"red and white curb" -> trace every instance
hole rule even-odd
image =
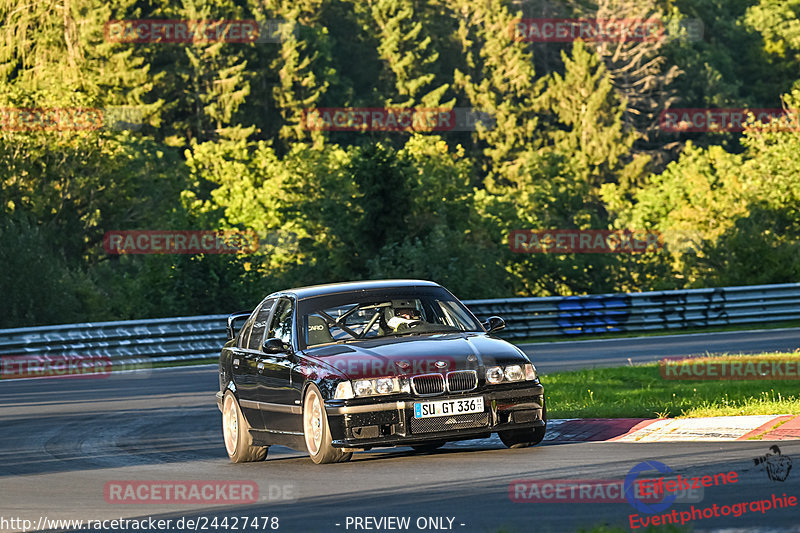
[[[733,416],[677,419],[642,419],[636,418],[614,419],[557,419],[548,421],[548,427],[545,441],[554,442],[601,442],[605,441],[626,442],[734,441],[751,440],[775,441],[800,439],[800,415],[752,415],[750,416]]]

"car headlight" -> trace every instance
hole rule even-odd
[[[407,378],[389,377],[384,378],[362,379],[353,381],[353,389],[356,397],[383,395],[388,394],[394,394],[404,392],[410,392],[410,386]]]
[[[372,380],[356,380],[353,384],[354,391],[357,396],[367,396],[372,394],[373,388]]]
[[[520,365],[511,365],[506,367],[504,373],[506,380],[512,382],[525,380],[525,373]]]
[[[505,382],[533,381],[537,379],[536,369],[532,364],[518,365],[515,364],[504,367],[496,366],[486,368],[486,379],[489,384],[497,384]]]
[[[388,394],[394,391],[394,380],[390,378],[382,378],[376,380],[375,385],[375,391],[380,394]]]
[[[488,383],[492,384],[496,384],[502,382],[504,376],[504,372],[502,367],[496,366],[494,367],[488,367],[486,370],[486,379]]]
[[[335,391],[334,399],[350,399],[354,397],[353,389],[352,385],[350,381],[343,381],[338,384]]]

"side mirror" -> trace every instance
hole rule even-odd
[[[504,319],[498,316],[491,316],[483,324],[484,328],[490,333],[504,329],[506,326]]]
[[[241,320],[248,318],[253,311],[244,311],[233,313],[227,317],[227,337],[229,341],[235,338],[236,333],[234,329],[235,322]]]
[[[285,344],[281,339],[277,338],[269,338],[264,341],[262,348],[265,353],[270,354],[278,354],[290,352],[291,348]]]

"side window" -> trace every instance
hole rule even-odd
[[[437,300],[438,304],[445,316],[446,320],[441,322],[449,326],[457,328],[463,331],[466,331],[469,324],[474,324],[474,322],[454,301],[443,301]]]
[[[256,313],[249,339],[248,344],[249,349],[254,350],[260,350],[264,340],[264,333],[267,328],[267,322],[269,318],[269,315],[275,303],[275,298],[264,301],[260,308]]]
[[[247,348],[255,316],[257,313],[256,309],[247,320],[241,329],[238,336],[237,345],[240,348]]]
[[[293,310],[292,301],[283,297],[279,301],[266,338],[272,338],[276,337],[281,339],[285,343],[291,343],[292,335],[292,320]]]

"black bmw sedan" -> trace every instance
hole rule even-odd
[[[491,317],[483,324],[450,292],[434,282],[415,280],[389,280],[330,284],[286,290],[269,295],[251,312],[232,314],[228,319],[228,340],[220,355],[217,401],[222,414],[224,442],[232,462],[263,461],[271,444],[308,452],[315,464],[348,461],[353,451],[390,446],[410,446],[419,451],[436,449],[449,441],[486,437],[495,432],[508,447],[525,447],[542,442],[546,428],[546,412],[543,389],[534,365],[519,348],[491,334],[506,326],[500,317]],[[237,333],[234,322],[247,318]]]

